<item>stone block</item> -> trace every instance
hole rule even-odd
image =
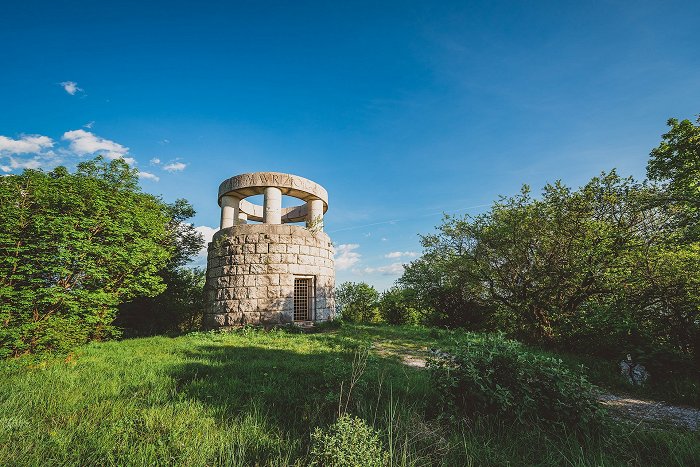
[[[269,264],[278,264],[282,263],[282,254],[278,253],[271,253],[267,255],[265,263]]]
[[[280,276],[277,274],[265,274],[256,276],[256,285],[265,287],[272,286],[279,286],[280,280]]]
[[[247,243],[243,245],[242,252],[245,254],[250,254],[255,253],[256,247],[256,245],[251,243]]]
[[[310,254],[310,247],[306,245],[300,245],[299,248],[299,253],[302,255],[306,255]]]
[[[250,264],[249,269],[249,273],[252,274],[256,275],[263,274],[266,272],[266,265],[260,264]]]
[[[240,254],[234,254],[236,255],[229,256],[231,265],[240,265],[245,263],[244,255]]]
[[[297,259],[298,255],[294,254],[289,254],[289,253],[282,256],[282,262],[288,264],[288,265],[295,264],[297,263]]]
[[[259,264],[263,263],[263,259],[264,255],[258,254],[247,254],[245,255],[244,256],[244,263],[247,264]]]
[[[257,287],[251,287],[245,288],[246,296],[246,298],[251,299],[259,299],[266,298],[266,288],[264,287],[259,287],[255,286]]]
[[[241,324],[246,325],[246,324],[251,325],[261,324],[260,323],[260,313],[258,312],[243,312],[241,316]]]
[[[298,254],[300,245],[292,244],[288,244],[287,243],[286,248],[287,253],[289,253]]]
[[[288,266],[289,265],[280,263],[281,264],[272,263],[274,264],[269,264],[267,269],[269,273],[282,274],[286,274],[288,271]]]
[[[262,253],[267,254],[268,252],[268,243],[257,243],[255,249],[256,253]]]
[[[280,297],[280,290],[279,286],[270,286],[266,288],[266,298],[269,299],[276,299]]]
[[[276,243],[271,243],[269,246],[269,253],[286,253],[287,251],[287,245]]]
[[[280,286],[285,287],[293,287],[294,283],[294,278],[293,274],[280,274]]]
[[[316,265],[316,258],[312,256],[301,254],[299,255],[298,256],[298,264],[303,265]]]
[[[255,275],[244,275],[246,276],[242,276],[243,278],[245,288],[246,287],[253,287],[257,285],[257,276]]]
[[[239,311],[246,313],[257,311],[257,300],[255,299],[243,299],[239,301]]]

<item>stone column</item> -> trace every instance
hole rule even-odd
[[[282,198],[281,189],[274,187],[266,187],[264,190],[264,203],[263,222],[266,224],[281,224],[281,210],[282,212],[281,204]]]
[[[247,224],[248,217],[246,213],[239,211],[237,224]]]
[[[323,201],[319,199],[314,199],[307,202],[307,215],[306,224],[307,228],[313,228],[314,230],[321,231],[323,230]]]
[[[231,227],[235,224],[239,214],[239,207],[240,199],[233,196],[228,195],[224,195],[221,199],[221,214],[220,229]]]

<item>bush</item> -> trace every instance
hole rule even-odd
[[[326,430],[316,428],[311,436],[311,465],[330,467],[379,467],[388,465],[389,461],[388,453],[384,451],[378,432],[368,425],[360,418],[344,414],[332,425]]]
[[[136,171],[121,160],[106,162],[101,158],[78,164],[75,174],[61,166],[48,173],[26,169],[22,174],[0,177],[0,323],[0,356],[17,355],[48,350],[63,351],[90,340],[102,340],[120,334],[113,322],[119,304],[141,296],[156,296],[166,288],[158,273],[176,253],[175,237],[172,231],[171,210],[160,198],[141,192]]]
[[[406,289],[398,287],[393,287],[382,294],[378,305],[381,318],[386,322],[390,324],[419,324],[421,321],[421,313],[414,305],[408,296],[410,291]]]
[[[582,374],[574,373],[564,366],[561,360],[529,351],[521,344],[498,335],[481,335],[471,334],[449,354],[439,353],[428,361],[432,381],[439,392],[444,411],[451,416],[492,415],[525,423],[544,421],[583,429],[597,420],[598,408],[593,387]]]
[[[337,288],[335,293],[336,301],[341,318],[345,321],[352,322],[379,322],[380,320],[377,304],[379,298],[379,294],[375,288],[363,282],[358,283],[348,282],[344,282]]]

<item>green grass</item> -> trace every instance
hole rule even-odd
[[[27,359],[0,362],[0,465],[306,465],[310,436],[315,426],[327,426],[337,418],[340,399],[344,407],[357,350],[378,343],[385,349],[449,347],[454,332],[415,327],[345,326],[335,331],[311,335],[247,330],[231,333],[194,333],[174,338],[158,337],[90,344],[67,356],[39,361]],[[434,407],[436,398],[425,370],[406,367],[393,355],[371,351],[365,371],[354,386],[346,408],[382,432],[383,441],[396,465],[696,465],[700,463],[700,434],[609,422],[596,433],[573,433],[507,424],[489,417],[448,426],[437,418]]]

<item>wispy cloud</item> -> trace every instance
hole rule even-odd
[[[341,244],[336,248],[335,263],[336,270],[347,270],[360,261],[361,254],[355,251],[359,248],[359,244]]]
[[[159,165],[161,162],[162,161],[158,158],[153,158],[148,162],[152,165]]]
[[[77,83],[73,81],[65,81],[60,83],[60,85],[67,93],[71,95],[75,95],[78,92],[82,92],[83,90],[82,88],[78,87]]]
[[[139,171],[138,173],[138,177],[142,179],[146,179],[155,181],[159,181],[159,177],[152,173],[143,171]]]
[[[171,172],[175,172],[184,170],[186,168],[187,164],[180,162],[174,162],[167,164],[162,168],[166,171]]]
[[[395,252],[391,252],[384,255],[385,258],[393,258],[410,257],[414,257],[418,256],[418,252],[408,251],[393,251]]]
[[[383,275],[392,276],[396,276],[401,275],[404,271],[404,265],[401,263],[393,263],[388,265],[374,268],[372,267],[368,267],[361,269],[361,272],[365,274],[371,274],[378,273]]]
[[[80,129],[76,130],[65,132],[62,139],[68,141],[70,151],[80,156],[92,154],[99,154],[103,155],[109,159],[115,159],[122,158],[127,164],[134,165],[135,159],[127,156],[129,148],[110,140],[98,136],[90,132]]]
[[[83,127],[88,129],[92,129],[95,123],[95,121],[91,121],[84,125],[83,126]]]

